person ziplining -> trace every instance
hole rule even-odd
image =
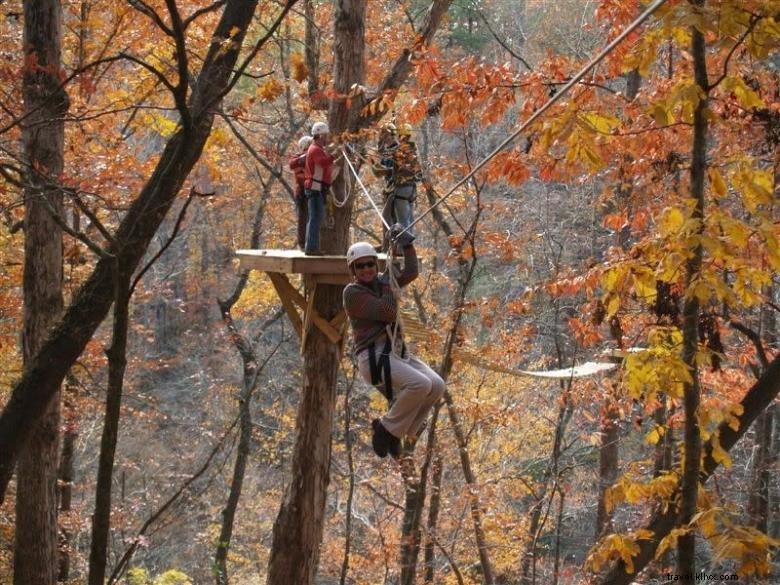
[[[343,290],[343,304],[351,325],[355,356],[360,374],[365,381],[380,389],[390,404],[388,412],[372,421],[372,446],[375,453],[382,458],[389,454],[396,459],[401,455],[402,440],[414,441],[425,426],[430,410],[442,397],[446,389],[445,381],[424,362],[410,353],[404,342],[400,320],[399,305],[393,286],[405,287],[418,276],[418,263],[412,235],[406,232],[399,236],[403,228],[397,223],[389,230],[394,244],[403,251],[404,268],[397,276],[391,272],[395,269],[390,261],[384,273],[378,273],[378,254],[369,242],[357,242],[348,249],[346,257],[352,280]]]

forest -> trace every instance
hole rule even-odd
[[[0,4],[0,513],[0,584],[19,585],[375,585],[626,585],[679,581],[780,584],[780,0],[2,0]],[[287,162],[316,123],[326,123],[339,170],[326,201],[319,247],[348,273],[344,254],[355,241],[383,247],[383,178],[374,174],[382,129],[406,129],[419,159],[413,227],[421,274],[398,296],[407,345],[447,383],[418,439],[403,441],[401,457],[378,458],[372,449],[372,421],[388,409],[387,399],[361,377],[342,300],[344,284],[285,269],[250,269],[238,250],[296,250],[296,179]]]

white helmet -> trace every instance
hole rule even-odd
[[[312,127],[311,134],[315,137],[322,135],[328,134],[330,133],[328,125],[324,122],[316,122]]]
[[[348,266],[351,267],[354,261],[360,258],[369,257],[377,258],[378,255],[373,245],[367,242],[358,242],[351,245],[348,250],[346,256]]]
[[[298,142],[298,148],[302,151],[306,149],[310,146],[313,141],[313,137],[311,136],[306,135],[301,138]]]

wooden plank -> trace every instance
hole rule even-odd
[[[285,252],[283,251],[253,250],[237,250],[236,255],[239,259],[241,268],[249,270],[255,269],[267,272],[286,273],[291,273],[293,268],[293,259],[286,255],[271,252]]]
[[[289,293],[289,288],[297,293],[283,274],[272,272],[267,273],[294,328],[300,339],[302,338],[302,324],[301,319],[295,307],[295,305]]]

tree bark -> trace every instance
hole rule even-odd
[[[615,396],[611,391],[604,401],[601,424],[601,442],[599,452],[599,490],[596,529],[596,538],[612,529],[612,518],[611,513],[607,511],[605,503],[605,494],[607,489],[613,485],[617,478],[619,459],[619,429],[618,422],[619,418],[615,404]]]
[[[696,358],[699,340],[698,326],[699,316],[699,300],[694,294],[686,297],[683,310],[683,360],[688,367],[692,381],[684,386],[684,408],[685,416],[684,439],[684,458],[681,485],[681,500],[678,525],[684,527],[689,525],[696,513],[700,467],[701,438],[698,420],[698,410],[700,402],[700,388]],[[706,167],[707,133],[708,125],[706,116],[708,101],[703,97],[699,102],[694,113],[691,176],[691,198],[696,202],[692,218],[699,220],[699,233],[703,234],[705,197],[704,186]],[[704,37],[696,27],[691,27],[694,75],[697,84],[705,96],[709,89]],[[695,532],[691,530],[678,539],[678,574],[692,574],[696,573],[695,552]],[[693,253],[686,265],[686,290],[690,287],[700,275],[703,258],[703,246],[699,242],[693,246]],[[704,0],[696,0],[694,4],[702,7]]]
[[[103,585],[105,581],[111,514],[111,495],[115,454],[118,438],[124,375],[127,361],[126,356],[129,314],[130,290],[130,273],[115,274],[115,299],[114,303],[112,343],[106,352],[108,359],[108,380],[105,411],[98,465],[97,483],[95,493],[95,507],[92,520],[91,542],[89,562],[88,585]]]
[[[738,417],[739,425],[736,431],[727,423],[722,423],[718,428],[717,433],[722,449],[728,453],[757,418],[775,399],[780,391],[780,355],[777,355],[758,380],[749,390],[739,404],[743,407],[743,414]],[[628,585],[633,582],[635,577],[654,557],[655,551],[661,540],[677,525],[678,513],[674,506],[669,506],[656,511],[644,528],[650,531],[651,536],[635,541],[640,550],[633,558],[633,571],[628,571],[624,562],[620,559],[614,563],[593,582],[599,585]],[[712,446],[709,442],[705,447],[700,479],[703,485],[720,465],[712,456]],[[680,497],[680,484],[668,500],[673,502]]]
[[[21,449],[30,436],[30,428],[39,422],[68,370],[78,357],[107,313],[113,300],[113,264],[118,261],[121,271],[132,272],[137,266],[190,171],[199,158],[213,124],[214,108],[229,89],[238,55],[257,5],[257,0],[228,0],[214,35],[215,39],[232,38],[232,43],[213,42],[199,74],[190,102],[191,125],[179,129],[168,141],[150,178],[130,207],[113,237],[108,253],[116,258],[104,257],[99,260],[93,272],[79,290],[63,316],[35,356],[26,366],[21,380],[14,386],[11,397],[0,416],[0,504],[4,500],[6,489]],[[297,1],[288,0],[277,19],[258,43],[264,44]]]
[[[443,473],[443,461],[439,452],[434,457],[432,483],[428,514],[428,519],[424,551],[424,569],[425,567],[424,580],[425,584],[434,583],[435,569],[434,541],[438,524],[438,520],[441,503],[441,489]]]
[[[75,445],[78,434],[78,423],[74,403],[77,393],[76,381],[70,376],[66,378],[64,394],[64,415],[62,447],[58,472],[59,480],[59,516],[61,521],[59,549],[59,563],[58,582],[67,582],[70,575],[70,551],[72,534],[71,525],[72,498],[75,468]]]
[[[268,585],[285,585],[289,583],[312,585],[316,574],[323,531],[326,494],[329,482],[331,439],[336,392],[336,383],[340,350],[317,327],[311,327],[304,346],[303,387],[296,420],[296,433],[291,472],[292,480],[287,489],[274,525],[267,581]],[[362,99],[346,100],[353,84],[362,84],[364,78],[365,24],[366,0],[337,0],[334,10],[334,89],[336,97],[331,101],[328,118],[330,130],[334,135],[356,130]],[[335,229],[323,229],[320,240],[322,249],[327,253],[343,253],[347,246],[352,204],[352,198],[344,207],[335,209]],[[306,291],[314,296],[313,308],[329,321],[342,309],[342,286],[318,285]],[[344,200],[343,172],[331,187],[339,199]]]
[[[61,62],[62,13],[59,0],[31,0],[24,3],[24,23],[23,46],[25,61],[22,84],[26,120],[22,130],[25,170],[25,207],[24,230],[25,234],[23,358],[26,368],[43,343],[50,328],[62,312],[63,302],[62,292],[63,276],[62,232],[51,214],[63,214],[63,196],[56,184],[63,169],[64,137],[63,115],[68,109],[67,94],[58,86]],[[46,585],[55,583],[58,573],[57,477],[59,459],[60,387],[58,383],[51,388],[51,399],[41,407],[41,417],[28,426],[29,439],[20,454],[17,476],[16,525],[14,555],[14,585]]]

